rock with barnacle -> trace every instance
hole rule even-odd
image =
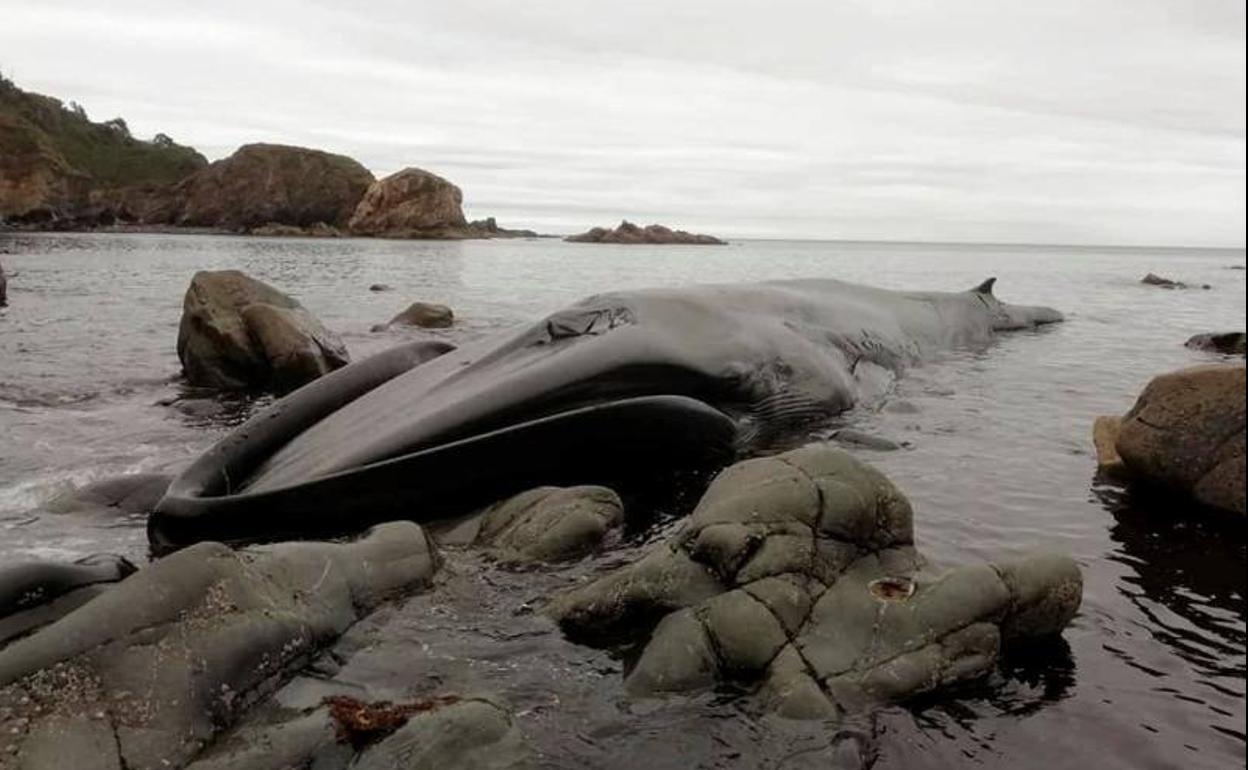
[[[1078,611],[1083,583],[1076,564],[1065,556],[1037,555],[1003,562],[937,571],[927,566],[914,547],[912,510],[908,501],[883,474],[831,445],[813,444],[774,457],[746,460],[725,470],[713,482],[683,529],[636,563],[555,599],[547,610],[571,636],[607,638],[646,621],[659,620],[625,684],[633,694],[648,695],[709,687],[724,679],[762,680],[761,695],[773,710],[793,718],[824,718],[874,703],[894,701],[985,674],[994,667],[1002,646],[1020,639],[1058,634]]]

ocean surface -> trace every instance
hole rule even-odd
[[[821,276],[908,290],[963,290],[995,275],[1001,300],[1059,307],[1069,321],[1041,331],[1003,335],[988,351],[956,351],[906,373],[884,407],[847,414],[846,424],[906,444],[896,452],[857,451],[888,474],[914,502],[918,548],[938,564],[978,561],[1033,548],[1061,549],[1075,556],[1086,577],[1083,609],[1060,643],[1010,657],[990,680],[959,692],[884,710],[849,725],[803,725],[762,718],[745,695],[728,692],[643,706],[624,699],[615,657],[574,647],[551,633],[508,633],[512,604],[563,580],[558,572],[492,573],[479,594],[469,583],[493,568],[464,553],[443,596],[436,591],[369,623],[393,623],[443,655],[429,658],[485,666],[481,675],[517,707],[520,725],[556,767],[775,768],[837,767],[853,734],[880,767],[1228,768],[1245,762],[1245,523],[1197,515],[1181,502],[1135,498],[1097,479],[1089,432],[1096,415],[1124,413],[1153,374],[1219,358],[1182,346],[1193,333],[1245,329],[1244,250],[743,241],[724,247],[626,247],[541,240],[458,242],[280,239],[209,236],[0,234],[0,262],[9,274],[9,308],[0,311],[0,564],[33,557],[66,559],[104,550],[146,559],[142,520],[42,512],[40,507],[76,484],[129,471],[177,471],[259,404],[245,399],[207,399],[180,384],[174,347],[183,293],[195,270],[239,268],[292,294],[342,336],[357,360],[416,333],[368,331],[416,299],[450,304],[459,322],[441,336],[458,342],[515,326],[591,293],[618,288]],[[1212,289],[1169,292],[1138,283],[1149,271]],[[643,534],[610,557],[625,558],[662,533]],[[554,661],[594,673],[570,677]],[[388,283],[394,291],[371,293],[373,283]]]

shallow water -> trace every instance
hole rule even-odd
[[[461,573],[436,592],[369,621],[380,639],[419,637],[425,680],[455,684],[466,672],[514,702],[526,732],[560,767],[670,767],[828,767],[861,736],[881,767],[1242,767],[1245,754],[1245,550],[1242,521],[1190,520],[1182,503],[1136,500],[1096,480],[1089,431],[1095,415],[1123,412],[1153,374],[1217,358],[1181,346],[1192,333],[1245,328],[1245,276],[1243,251],[740,241],[724,248],[573,245],[551,240],[435,243],[353,240],[331,241],[152,235],[0,235],[0,259],[9,275],[10,308],[0,311],[0,561],[36,556],[63,558],[104,550],[144,557],[143,521],[39,513],[39,505],[70,484],[132,470],[177,470],[255,406],[245,401],[198,400],[178,384],[174,346],[182,293],[196,269],[240,268],[293,294],[344,338],[356,359],[404,339],[403,332],[369,333],[413,299],[450,303],[461,323],[444,335],[457,342],[517,324],[598,290],[821,275],[894,288],[959,291],[997,274],[1001,299],[1062,308],[1069,322],[1042,331],[1004,336],[986,352],[955,352],[906,374],[885,406],[848,415],[853,427],[908,443],[902,452],[861,454],[884,469],[915,503],[918,547],[938,562],[974,561],[1028,548],[1056,548],[1072,553],[1085,571],[1084,607],[1062,643],[1012,657],[992,680],[960,694],[886,710],[850,726],[784,724],[757,716],[749,698],[726,692],[656,705],[629,703],[619,690],[620,662],[606,653],[568,644],[528,617],[524,606],[570,578],[632,552],[622,551],[568,570],[516,574],[481,565],[470,553],[451,557]],[[1168,292],[1137,283],[1147,271],[1214,288]],[[371,294],[371,283],[389,283],[395,291]]]

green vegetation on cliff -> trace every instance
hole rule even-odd
[[[90,120],[82,108],[71,102],[68,106],[53,97],[27,92],[0,75],[0,218],[58,219],[78,217],[86,207],[99,204],[100,194],[135,188],[163,187],[177,182],[207,164],[206,159],[192,148],[179,145],[161,133],[149,142],[133,137],[122,118],[97,123]]]

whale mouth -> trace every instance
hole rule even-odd
[[[157,554],[205,539],[240,542],[312,535],[334,536],[397,517],[424,521],[452,517],[524,489],[523,479],[541,477],[551,484],[568,485],[642,479],[657,468],[715,468],[735,458],[736,424],[729,416],[699,400],[679,395],[656,395],[621,399],[566,410],[278,488],[231,491],[210,467],[206,473],[185,473],[176,479],[148,521],[149,542]],[[238,458],[263,459],[263,444],[273,437],[242,431],[242,437],[226,447]],[[231,458],[216,454],[215,463],[228,463]]]

